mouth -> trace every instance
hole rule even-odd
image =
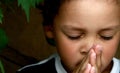
[[[87,55],[82,56],[82,58],[77,61],[74,68],[74,69],[78,68],[77,69],[82,67],[80,66],[84,66],[81,64],[84,64],[84,62],[88,63],[88,60],[87,59],[89,55],[89,53],[87,53]],[[86,62],[86,60],[87,60],[87,61]]]
[[[82,61],[80,61],[76,63],[75,67],[76,67],[80,66]]]
[[[82,60],[77,61],[79,62],[76,62],[74,69],[74,70],[80,68],[80,67],[82,63],[83,57]]]

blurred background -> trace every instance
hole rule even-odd
[[[30,14],[29,23],[27,20],[25,12],[20,8],[22,7],[18,7],[16,0],[13,4],[12,2],[12,9],[8,8],[6,5],[2,5],[2,7],[4,12],[4,16],[2,24],[0,24],[0,28],[2,28],[6,33],[6,37],[7,35],[9,42],[8,40],[8,44],[0,53],[0,60],[2,61],[5,71],[5,73],[15,73],[17,69],[18,69],[26,65],[34,63],[46,58],[50,55],[57,51],[56,50],[55,47],[52,46],[47,43],[45,38],[44,33],[42,26],[41,6],[38,6],[38,8],[31,8],[30,10]]]
[[[52,46],[47,43],[45,38],[43,29],[42,24],[42,17],[41,12],[42,6],[40,6],[33,8],[30,9],[30,15],[29,22],[27,22],[26,15],[24,11],[19,7],[18,6],[16,0],[12,5],[14,6],[12,7],[14,10],[9,9],[9,8],[4,5],[2,5],[4,13],[4,16],[2,24],[0,24],[0,28],[1,28],[5,31],[7,36],[9,40],[8,43],[4,49],[0,53],[0,59],[4,65],[5,73],[15,73],[17,69],[18,69],[26,65],[34,63],[46,58],[52,54],[56,52],[56,48]],[[120,58],[120,49],[116,52],[118,52],[116,55],[117,58]]]

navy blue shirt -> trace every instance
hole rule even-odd
[[[52,59],[48,61],[45,63],[39,65],[35,65],[31,66],[25,68],[20,71],[15,72],[18,73],[57,73],[55,67],[55,59],[53,57]]]

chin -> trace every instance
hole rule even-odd
[[[111,70],[113,66],[113,61],[111,61],[108,65],[104,66],[105,65],[102,65],[101,72],[105,72],[108,71],[106,72],[110,73]]]

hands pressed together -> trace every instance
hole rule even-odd
[[[73,73],[101,73],[101,68],[102,64],[101,61],[102,51],[102,47],[99,45],[97,45],[92,48],[90,50],[86,56],[84,58],[80,64],[74,69]]]

